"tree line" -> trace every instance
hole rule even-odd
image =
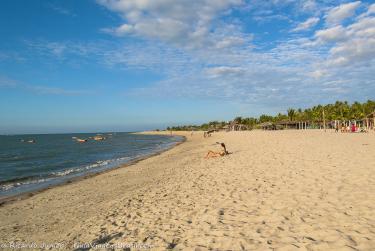
[[[301,108],[297,109],[291,108],[287,109],[286,113],[279,113],[274,116],[263,114],[258,117],[237,117],[232,120],[239,124],[243,124],[249,128],[254,128],[258,125],[267,122],[277,123],[283,121],[298,121],[323,122],[323,110],[326,121],[332,121],[337,120],[341,121],[358,120],[365,118],[369,114],[375,111],[375,101],[369,100],[363,103],[357,102],[350,104],[346,101],[337,101],[333,104],[321,105],[317,105],[310,108],[302,109]],[[229,124],[225,121],[212,121],[199,125],[188,125],[167,127],[167,130],[179,131],[186,130],[202,130],[219,129]]]

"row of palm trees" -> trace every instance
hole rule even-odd
[[[340,120],[341,121],[358,120],[362,119],[371,113],[375,111],[375,101],[369,100],[363,103],[357,102],[350,104],[346,101],[337,101],[333,104],[322,105],[318,105],[305,109],[297,109],[289,108],[285,114],[279,113],[274,116],[264,114],[256,118],[254,117],[235,117],[234,122],[245,125],[250,128],[253,128],[262,123],[267,122],[277,123],[283,121],[302,121],[319,122],[323,121],[323,112],[326,121]],[[228,124],[226,121],[213,121],[199,125],[191,125],[172,127],[168,127],[167,130],[205,130],[221,128]]]
[[[320,105],[316,106],[304,110],[300,109],[296,110],[292,109],[288,109],[287,113],[288,119],[292,121],[295,120],[322,121],[323,117],[323,110],[326,119],[331,121],[334,120],[357,120],[362,119],[370,113],[374,112],[375,108],[375,101],[369,100],[363,103],[357,102],[350,104],[346,101],[342,102],[337,100],[334,104]]]

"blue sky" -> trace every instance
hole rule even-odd
[[[373,1],[289,0],[132,0],[72,0],[58,1],[30,0],[2,0],[0,7],[0,133],[33,133],[99,131],[128,131],[163,128],[169,125],[199,123],[211,120],[229,120],[236,116],[257,116],[263,113],[275,114],[284,111],[289,107],[302,108],[321,103],[330,103],[336,100],[363,101],[375,98],[375,5]]]

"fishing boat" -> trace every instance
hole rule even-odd
[[[76,142],[80,143],[84,143],[88,141],[88,139],[81,139],[76,137],[72,137],[72,140],[73,138]]]
[[[106,140],[106,137],[99,135],[97,135],[93,137],[93,140],[97,141],[101,141]]]

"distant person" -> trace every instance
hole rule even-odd
[[[229,153],[226,149],[226,147],[224,143],[220,143],[220,144],[223,149],[224,150],[218,151],[220,152],[215,152],[211,150],[210,149],[205,157],[206,159],[210,158],[221,157],[229,154]]]
[[[354,123],[353,123],[351,128],[351,132],[356,132],[356,127]]]
[[[339,130],[339,125],[337,123],[335,126],[335,132],[337,133]]]
[[[204,138],[209,137],[211,137],[211,133],[215,132],[213,131],[215,130],[210,130],[206,132],[204,132]]]

